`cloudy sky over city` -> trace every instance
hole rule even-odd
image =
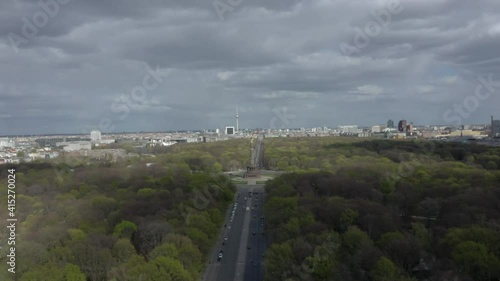
[[[312,1],[290,0],[152,0],[2,0],[0,6],[0,134],[80,133],[96,129],[106,132],[178,130],[183,129],[212,129],[234,124],[235,108],[239,106],[241,128],[298,127],[385,124],[388,119],[412,121],[416,124],[487,124],[490,115],[500,116],[500,0],[400,0],[324,0]]]

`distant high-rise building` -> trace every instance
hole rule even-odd
[[[238,106],[236,109],[236,133],[239,133],[239,119]]]
[[[494,121],[493,116],[491,116],[491,136],[492,138],[496,137],[500,137],[500,120],[495,120]]]
[[[405,120],[400,120],[398,124],[398,131],[403,132],[406,130],[407,125],[407,121]]]
[[[390,119],[390,120],[387,121],[387,128],[394,128],[394,121]]]
[[[97,130],[93,130],[95,131],[91,131],[90,135],[91,141],[92,142],[100,142],[101,140],[101,132]]]
[[[406,132],[412,132],[413,130],[413,123],[410,123],[410,124],[406,126]]]
[[[229,126],[225,127],[225,134],[228,135],[234,135],[235,133],[235,127],[233,126]]]

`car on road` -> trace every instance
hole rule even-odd
[[[216,260],[220,261],[221,260],[223,256],[222,252],[220,252],[218,256],[218,259]]]
[[[252,234],[252,235],[256,235],[256,234],[255,230]]]
[[[224,241],[227,241],[228,239],[228,237],[226,235],[224,238]]]
[[[251,249],[251,246],[249,245],[248,244],[247,249]]]

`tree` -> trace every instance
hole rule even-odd
[[[115,258],[118,262],[124,262],[128,260],[132,255],[136,254],[135,248],[133,246],[129,239],[123,238],[119,239],[119,241],[118,239],[113,247],[112,253]]]
[[[137,191],[137,196],[142,199],[151,199],[155,194],[156,193],[154,189],[150,188],[142,188]]]
[[[355,222],[358,218],[359,217],[359,213],[356,211],[349,208],[343,210],[340,216],[340,224],[339,228],[340,232],[342,232],[346,231],[349,226],[355,224]]]
[[[452,256],[457,265],[462,268],[477,280],[480,281],[487,281],[498,278],[500,273],[500,260],[496,256],[489,252],[486,246],[472,241],[465,241],[460,243],[453,249]]]
[[[150,252],[149,257],[150,260],[153,260],[158,257],[166,257],[174,259],[178,259],[177,258],[179,254],[178,251],[176,247],[173,243],[165,243],[156,247],[154,250]]]
[[[430,249],[431,244],[431,240],[432,236],[423,224],[418,222],[416,223],[411,223],[412,232],[414,236],[418,241],[420,245],[420,247],[428,251],[432,249]]]
[[[139,227],[137,231],[133,234],[132,238],[132,242],[139,253],[145,256],[148,256],[149,252],[162,243],[165,236],[169,233],[170,229],[170,225],[165,222],[154,221],[143,224]]]
[[[64,275],[65,281],[86,281],[86,275],[81,272],[79,267],[73,264],[69,263],[65,266],[64,271]]]
[[[40,265],[23,274],[20,279],[20,281],[66,281],[64,277],[64,271],[53,263],[47,263],[49,264]]]
[[[119,224],[115,226],[113,234],[117,237],[130,239],[132,235],[136,230],[137,232],[137,225],[130,221],[124,220],[119,223]]]
[[[478,226],[474,226],[466,228],[453,228],[449,230],[445,237],[446,243],[452,248],[462,242],[469,241],[473,241],[484,245],[492,251],[496,256],[500,256],[500,236],[498,232],[491,229],[486,228]]]
[[[168,234],[165,238],[165,243],[170,243],[176,246],[177,252],[177,259],[183,264],[184,268],[188,269],[192,269],[202,264],[202,255],[199,248],[195,246],[191,240],[187,237],[182,235],[176,234]]]
[[[310,262],[312,266],[312,270],[313,269],[311,274],[316,281],[329,280],[334,274],[337,264],[335,263],[337,263],[333,258],[327,257],[316,256],[314,257],[310,257]]]
[[[341,245],[341,250],[344,257],[352,255],[358,250],[362,247],[366,245],[372,245],[373,242],[366,232],[360,229],[356,226],[350,226],[345,233],[341,235],[342,244]]]
[[[102,281],[106,280],[107,274],[109,270],[113,265],[114,261],[109,249],[98,248],[90,245],[87,241],[86,243],[82,243],[73,247],[73,250],[75,258],[75,262],[85,274],[89,279],[91,281]]]
[[[85,232],[79,229],[68,229],[67,231],[69,235],[73,241],[83,241],[87,239],[87,236]]]
[[[185,231],[188,238],[190,239],[204,252],[208,251],[210,243],[210,240],[207,234],[197,228],[190,227],[185,230]]]
[[[422,251],[419,243],[417,239],[413,236],[409,234],[402,234],[398,232],[394,232],[390,233],[387,233],[383,235],[379,242],[379,244],[382,248],[387,254],[399,267],[403,268],[406,272],[410,273],[415,266],[419,264]]]
[[[498,169],[498,167],[497,163],[496,163],[493,161],[488,161],[485,166],[485,168],[490,170],[494,170]]]
[[[440,207],[438,202],[434,199],[430,198],[426,198],[426,199],[419,203],[417,207],[417,214],[421,216],[424,216],[427,220],[427,226],[431,225],[430,224],[431,219],[436,219],[439,213]]]
[[[214,162],[213,166],[213,170],[216,172],[222,172],[223,168],[222,165],[218,162]]]
[[[398,280],[398,278],[400,274],[400,272],[397,266],[389,259],[385,257],[381,257],[378,261],[374,267],[371,272],[371,275],[373,279],[373,281],[393,281]]]
[[[158,257],[151,262],[156,270],[153,276],[155,276],[158,274],[163,275],[163,273],[167,273],[168,276],[170,276],[171,280],[180,281],[192,281],[191,275],[183,267],[181,263],[177,260],[171,258],[165,257]],[[165,279],[153,278],[151,280],[163,280]]]
[[[107,217],[109,213],[117,208],[117,203],[115,199],[113,198],[107,197],[103,195],[98,195],[91,200],[93,209],[94,210],[100,213],[101,217],[103,218]]]
[[[287,274],[291,274],[291,269],[293,265],[293,253],[290,244],[286,243],[282,244],[274,244],[270,246],[267,251],[264,263],[265,273],[265,280],[268,281],[282,280],[282,276]]]

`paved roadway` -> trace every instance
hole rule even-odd
[[[231,214],[234,204],[232,204],[226,215],[226,227],[224,227],[216,248],[211,255],[210,263],[206,271],[202,277],[202,281],[263,281],[263,256],[266,246],[260,219],[263,215],[264,190],[263,185],[239,185],[237,191],[238,196],[235,200],[238,204],[232,223],[230,222]],[[223,258],[219,261],[216,259],[221,249],[223,252]],[[223,246],[222,244],[225,236],[229,237]],[[252,196],[248,197],[251,190]],[[258,191],[258,195],[253,193]],[[247,200],[243,199],[247,196]],[[250,249],[246,248],[250,245]]]

